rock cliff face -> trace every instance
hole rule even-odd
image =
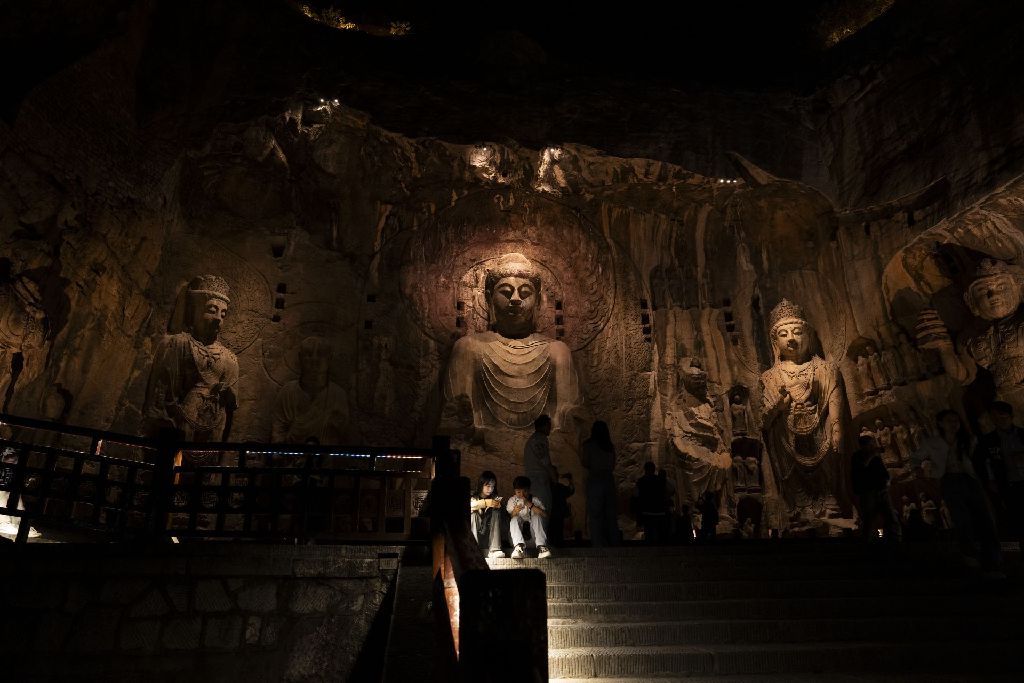
[[[570,83],[554,108],[541,96],[552,83],[540,77],[538,95],[481,84],[461,94],[418,71],[404,85],[400,76],[419,47],[388,45],[312,25],[284,3],[258,3],[246,10],[143,2],[110,5],[106,33],[16,92],[0,128],[0,204],[3,406],[9,412],[131,432],[138,432],[156,344],[168,330],[185,282],[207,272],[225,278],[232,296],[218,339],[238,357],[237,405],[228,436],[232,441],[269,440],[282,386],[303,376],[300,343],[311,336],[329,340],[331,390],[311,403],[340,421],[350,443],[425,444],[444,420],[440,383],[455,340],[487,328],[486,263],[508,253],[526,254],[544,273],[537,331],[569,345],[583,401],[573,420],[553,436],[555,464],[583,478],[577,447],[594,418],[608,421],[619,452],[617,474],[624,499],[647,459],[662,464],[689,505],[709,491],[730,516],[751,495],[774,511],[773,524],[787,524],[769,459],[762,456],[762,372],[775,364],[767,314],[785,297],[800,305],[815,336],[813,353],[838,366],[849,409],[840,438],[844,454],[864,429],[879,437],[891,467],[900,471],[936,409],[959,404],[959,384],[946,377],[935,351],[914,348],[918,312],[935,306],[955,334],[972,321],[960,298],[981,258],[1022,259],[1020,147],[1024,130],[1019,95],[996,90],[1020,59],[974,37],[949,37],[934,18],[935,44],[894,47],[918,13],[902,3],[846,51],[829,79],[810,89],[687,94],[659,84],[624,101],[622,127],[607,112],[624,88],[609,75],[602,95]],[[489,467],[505,485],[519,470],[527,429],[456,435],[469,475]],[[979,12],[946,2],[939,15],[1014,31],[1009,10]],[[179,41],[191,23],[198,35],[219,35],[219,50]],[[833,494],[848,515],[848,495],[842,485]],[[997,71],[982,69],[998,53],[1007,61]]]

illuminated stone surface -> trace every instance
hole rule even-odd
[[[767,450],[772,467],[768,471],[769,487],[777,490],[784,507],[783,514],[770,513],[769,523],[772,528],[784,528],[791,525],[794,516],[801,521],[819,520],[841,516],[839,501],[843,503],[848,516],[851,512],[843,476],[843,454],[848,451],[846,426],[847,416],[846,393],[837,364],[822,359],[815,351],[814,330],[800,307],[783,299],[769,315],[769,333],[774,364],[761,375],[761,404]]]
[[[557,47],[522,32],[472,33],[481,43],[438,52],[438,23],[414,19],[412,35],[370,44],[357,34],[328,30],[283,3],[254,3],[214,16],[180,7],[116,9],[106,2],[67,22],[16,21],[4,44],[39,67],[12,74],[0,129],[0,400],[9,412],[131,432],[169,423],[223,438],[231,397],[195,382],[180,392],[188,421],[147,400],[148,377],[183,365],[165,354],[182,284],[201,272],[214,274],[230,288],[230,310],[216,336],[223,378],[236,399],[229,439],[426,445],[437,431],[452,431],[469,476],[490,467],[505,487],[518,472],[530,414],[549,409],[561,423],[551,439],[554,463],[583,482],[577,446],[594,418],[608,421],[618,449],[621,510],[646,459],[665,467],[685,505],[710,491],[720,503],[723,530],[735,524],[743,498],[757,497],[767,511],[784,509],[769,442],[760,462],[740,439],[763,442],[765,422],[757,390],[761,374],[773,366],[766,315],[784,296],[801,302],[822,343],[821,360],[836,367],[850,412],[847,434],[888,433],[887,460],[900,487],[909,477],[905,455],[930,428],[932,413],[949,405],[967,405],[970,414],[1015,381],[1010,346],[989,364],[993,385],[963,384],[932,349],[915,349],[918,314],[933,308],[952,340],[967,341],[978,321],[961,299],[981,258],[1022,262],[1022,102],[1002,81],[1024,67],[1009,45],[1019,9],[948,3],[939,8],[894,7],[832,49],[783,59],[760,43],[774,34],[747,16],[707,31],[727,31],[729,48],[700,75],[654,40],[640,49],[597,50],[591,41],[620,29],[585,16],[604,32],[560,31]],[[496,258],[521,253],[542,275],[535,334],[570,360],[579,400],[488,394],[514,407],[501,419],[470,395],[471,430],[443,392],[453,367],[486,356],[479,342],[490,322],[483,280]],[[303,389],[302,343],[326,339],[330,360]],[[191,37],[224,36],[225,25],[248,37],[215,54],[189,50]],[[819,37],[862,20],[842,13],[805,24]],[[645,21],[651,31],[697,32],[686,25]],[[583,492],[571,501],[582,533]],[[61,31],[91,38],[67,43],[50,35]],[[428,74],[461,73],[458,87]],[[791,69],[773,79],[768,62]],[[512,385],[492,372],[492,389]],[[748,76],[765,87],[737,88]]]

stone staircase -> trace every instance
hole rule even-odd
[[[708,547],[561,549],[556,557],[545,560],[491,560],[491,568],[538,567],[547,575],[550,680],[566,683],[595,679],[607,681],[755,681],[775,683],[785,681],[1017,681],[1024,666],[1024,593],[1018,580],[988,585],[958,569],[936,551],[871,549],[849,541],[756,542]]]

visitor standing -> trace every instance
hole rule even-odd
[[[587,471],[586,490],[587,501],[586,505],[589,529],[593,547],[603,547],[617,544],[619,533],[617,522],[617,499],[614,473],[616,454],[607,423],[603,421],[595,421],[592,426],[590,437],[582,443],[581,463]]]
[[[637,521],[643,527],[645,543],[657,543],[661,541],[667,507],[666,502],[665,479],[656,475],[656,465],[652,462],[646,462],[644,466],[644,475],[636,481]]]
[[[547,414],[541,414],[534,422],[535,431],[529,438],[524,446],[523,464],[525,475],[531,482],[531,490],[534,495],[542,500],[544,505],[550,505],[553,500],[553,489],[557,481],[557,472],[552,463],[550,455],[549,436],[552,429],[552,420]],[[548,521],[545,517],[543,524],[546,532],[548,527]]]
[[[975,558],[975,541],[980,542],[982,566],[988,570],[996,570],[1001,563],[1001,554],[993,517],[984,491],[971,463],[972,439],[956,411],[947,409],[937,413],[936,421],[939,434],[925,438],[911,457],[917,477],[939,480],[944,505],[948,508],[952,526],[959,537],[962,552],[969,558]]]
[[[859,447],[851,459],[852,489],[857,498],[860,510],[862,534],[866,540],[875,538],[875,520],[880,515],[883,526],[884,538],[888,541],[898,541],[901,537],[901,528],[899,518],[891,499],[889,489],[891,477],[882,459],[880,450],[872,435],[861,435],[858,440]]]

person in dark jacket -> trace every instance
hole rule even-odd
[[[861,529],[865,539],[875,538],[875,520],[880,514],[885,540],[898,541],[902,537],[899,518],[889,494],[890,475],[882,459],[880,451],[873,436],[863,434],[858,440],[859,447],[851,459],[852,490],[858,501],[861,518]]]
[[[655,544],[661,541],[661,536],[667,512],[665,479],[656,475],[656,466],[652,461],[644,464],[644,475],[637,480],[636,491],[637,520],[644,530],[644,539],[646,543]]]
[[[1024,541],[1024,428],[1015,425],[1012,405],[998,400],[990,406],[989,411],[996,428],[980,437],[972,459],[975,473],[985,489],[1000,522],[1019,540]]]
[[[617,523],[617,495],[614,475],[616,455],[608,426],[604,421],[594,421],[590,437],[582,444],[581,463],[587,471],[586,487],[588,524],[593,547],[601,547],[618,544],[619,534]]]

